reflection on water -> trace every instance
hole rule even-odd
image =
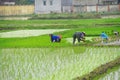
[[[19,37],[27,37],[34,36],[38,36],[46,34],[51,34],[51,33],[63,31],[67,30],[69,29],[41,29],[39,30],[20,30],[14,31],[4,32],[0,33],[0,38],[6,38]]]
[[[120,67],[118,70],[110,73],[99,79],[100,80],[120,80]]]

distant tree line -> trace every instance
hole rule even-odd
[[[15,4],[18,5],[27,5],[34,4],[34,0],[15,0]]]

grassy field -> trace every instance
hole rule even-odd
[[[79,28],[86,28],[86,27],[88,28],[97,27],[95,28],[100,27],[104,27],[115,26],[119,26],[120,24],[120,18],[115,18],[117,19],[64,19],[48,20],[49,19],[45,20],[0,20],[0,29],[3,30],[14,30],[18,29],[16,30],[21,29],[52,29],[50,28],[55,29],[59,29],[59,28],[63,29],[66,28],[64,29],[69,28],[69,29],[72,28],[70,29]]]
[[[62,29],[69,29],[69,30],[58,32],[53,33],[62,35],[62,39],[61,43],[51,43],[50,41],[50,37],[46,34],[37,36],[16,38],[17,37],[1,38],[0,39],[0,80],[71,80],[76,77],[81,76],[90,72],[99,66],[115,59],[119,57],[120,57],[120,48],[118,47],[108,47],[110,46],[104,47],[93,47],[87,44],[92,44],[92,42],[87,41],[84,43],[80,43],[80,46],[74,46],[65,39],[70,38],[72,38],[73,33],[76,31],[82,31],[86,32],[86,36],[89,37],[99,37],[100,33],[104,30],[108,35],[109,37],[113,36],[112,30],[115,30],[120,32],[120,18],[115,18],[117,19],[83,19],[85,20],[79,19],[74,19],[66,20],[68,19],[60,20],[24,20],[26,21],[18,20],[9,20],[11,21],[5,20],[1,20],[0,23],[0,32],[2,33],[14,31],[19,30],[35,30]]]

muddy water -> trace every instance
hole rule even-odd
[[[120,68],[116,71],[112,72],[109,74],[108,74],[102,78],[98,79],[101,80],[120,80]]]

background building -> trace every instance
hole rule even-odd
[[[15,0],[0,0],[0,5],[15,5]]]
[[[90,8],[87,9],[90,9],[92,10],[88,10],[89,11],[96,11],[95,8],[96,10],[96,5],[115,5],[119,3],[120,3],[120,0],[35,0],[35,13],[41,14],[48,13],[54,13],[69,12],[83,12],[87,11],[86,6],[90,6]],[[94,5],[94,9],[93,10],[92,8]]]
[[[35,0],[35,13],[42,13],[40,14],[49,13],[55,12],[60,13],[61,11],[61,0]]]

